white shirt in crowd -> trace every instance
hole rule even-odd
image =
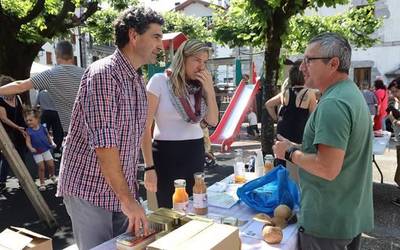
[[[254,112],[250,112],[247,116],[247,120],[248,120],[250,126],[255,125],[257,125],[257,117],[255,113]]]

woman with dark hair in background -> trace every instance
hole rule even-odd
[[[24,160],[24,155],[26,151],[25,140],[23,136],[25,128],[25,124],[23,116],[23,107],[19,96],[13,95],[9,95],[0,97],[0,119],[3,126],[14,145],[22,160]],[[9,163],[1,153],[0,155],[0,191],[6,188],[6,183],[7,177],[9,170]],[[2,75],[0,78],[0,86],[5,85],[14,81],[11,77]]]
[[[374,128],[373,126],[374,131],[380,130],[384,129],[383,125],[384,127],[383,121],[387,114],[386,110],[388,106],[388,95],[386,87],[383,82],[383,81],[379,79],[374,81],[375,92],[374,92],[378,100],[378,110],[374,118]]]
[[[286,86],[282,86],[282,91],[277,95],[268,100],[265,104],[267,110],[272,119],[277,123],[277,134],[279,134],[291,141],[300,144],[302,143],[304,128],[310,113],[314,111],[316,107],[316,96],[314,91],[305,87],[305,83],[303,75],[299,68],[299,63],[295,63],[289,71],[289,75]],[[296,180],[298,179],[297,172],[294,168],[290,167],[291,176]],[[278,163],[286,166],[287,161],[278,160]],[[277,112],[279,106],[281,106],[279,112]]]

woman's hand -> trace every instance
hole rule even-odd
[[[213,82],[211,74],[208,70],[204,70],[197,73],[196,74],[196,80],[200,81],[201,84],[204,92],[208,95],[210,94],[214,94],[215,95],[214,91]]]
[[[157,175],[155,170],[153,169],[151,170],[145,171],[144,176],[144,184],[147,191],[152,192],[157,192]]]

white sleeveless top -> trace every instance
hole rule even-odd
[[[147,91],[152,94],[158,97],[159,102],[155,114],[155,127],[153,136],[155,140],[160,140],[179,141],[184,140],[199,139],[203,137],[203,133],[199,123],[194,124],[184,121],[176,110],[171,101],[167,83],[168,78],[165,73],[157,73],[149,81],[147,85]],[[191,106],[194,106],[194,96],[190,95]]]

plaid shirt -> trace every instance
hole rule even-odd
[[[121,167],[131,192],[135,197],[138,189],[137,174],[138,157],[142,134],[144,130],[147,113],[147,97],[143,79],[135,70],[121,52],[117,49],[114,54],[90,65],[83,76],[79,90],[73,108],[70,127],[61,163],[58,187],[56,196],[74,196],[88,201],[96,206],[112,211],[121,211],[121,204],[101,173],[97,157],[95,153],[95,148],[104,148],[117,147],[120,154]]]

